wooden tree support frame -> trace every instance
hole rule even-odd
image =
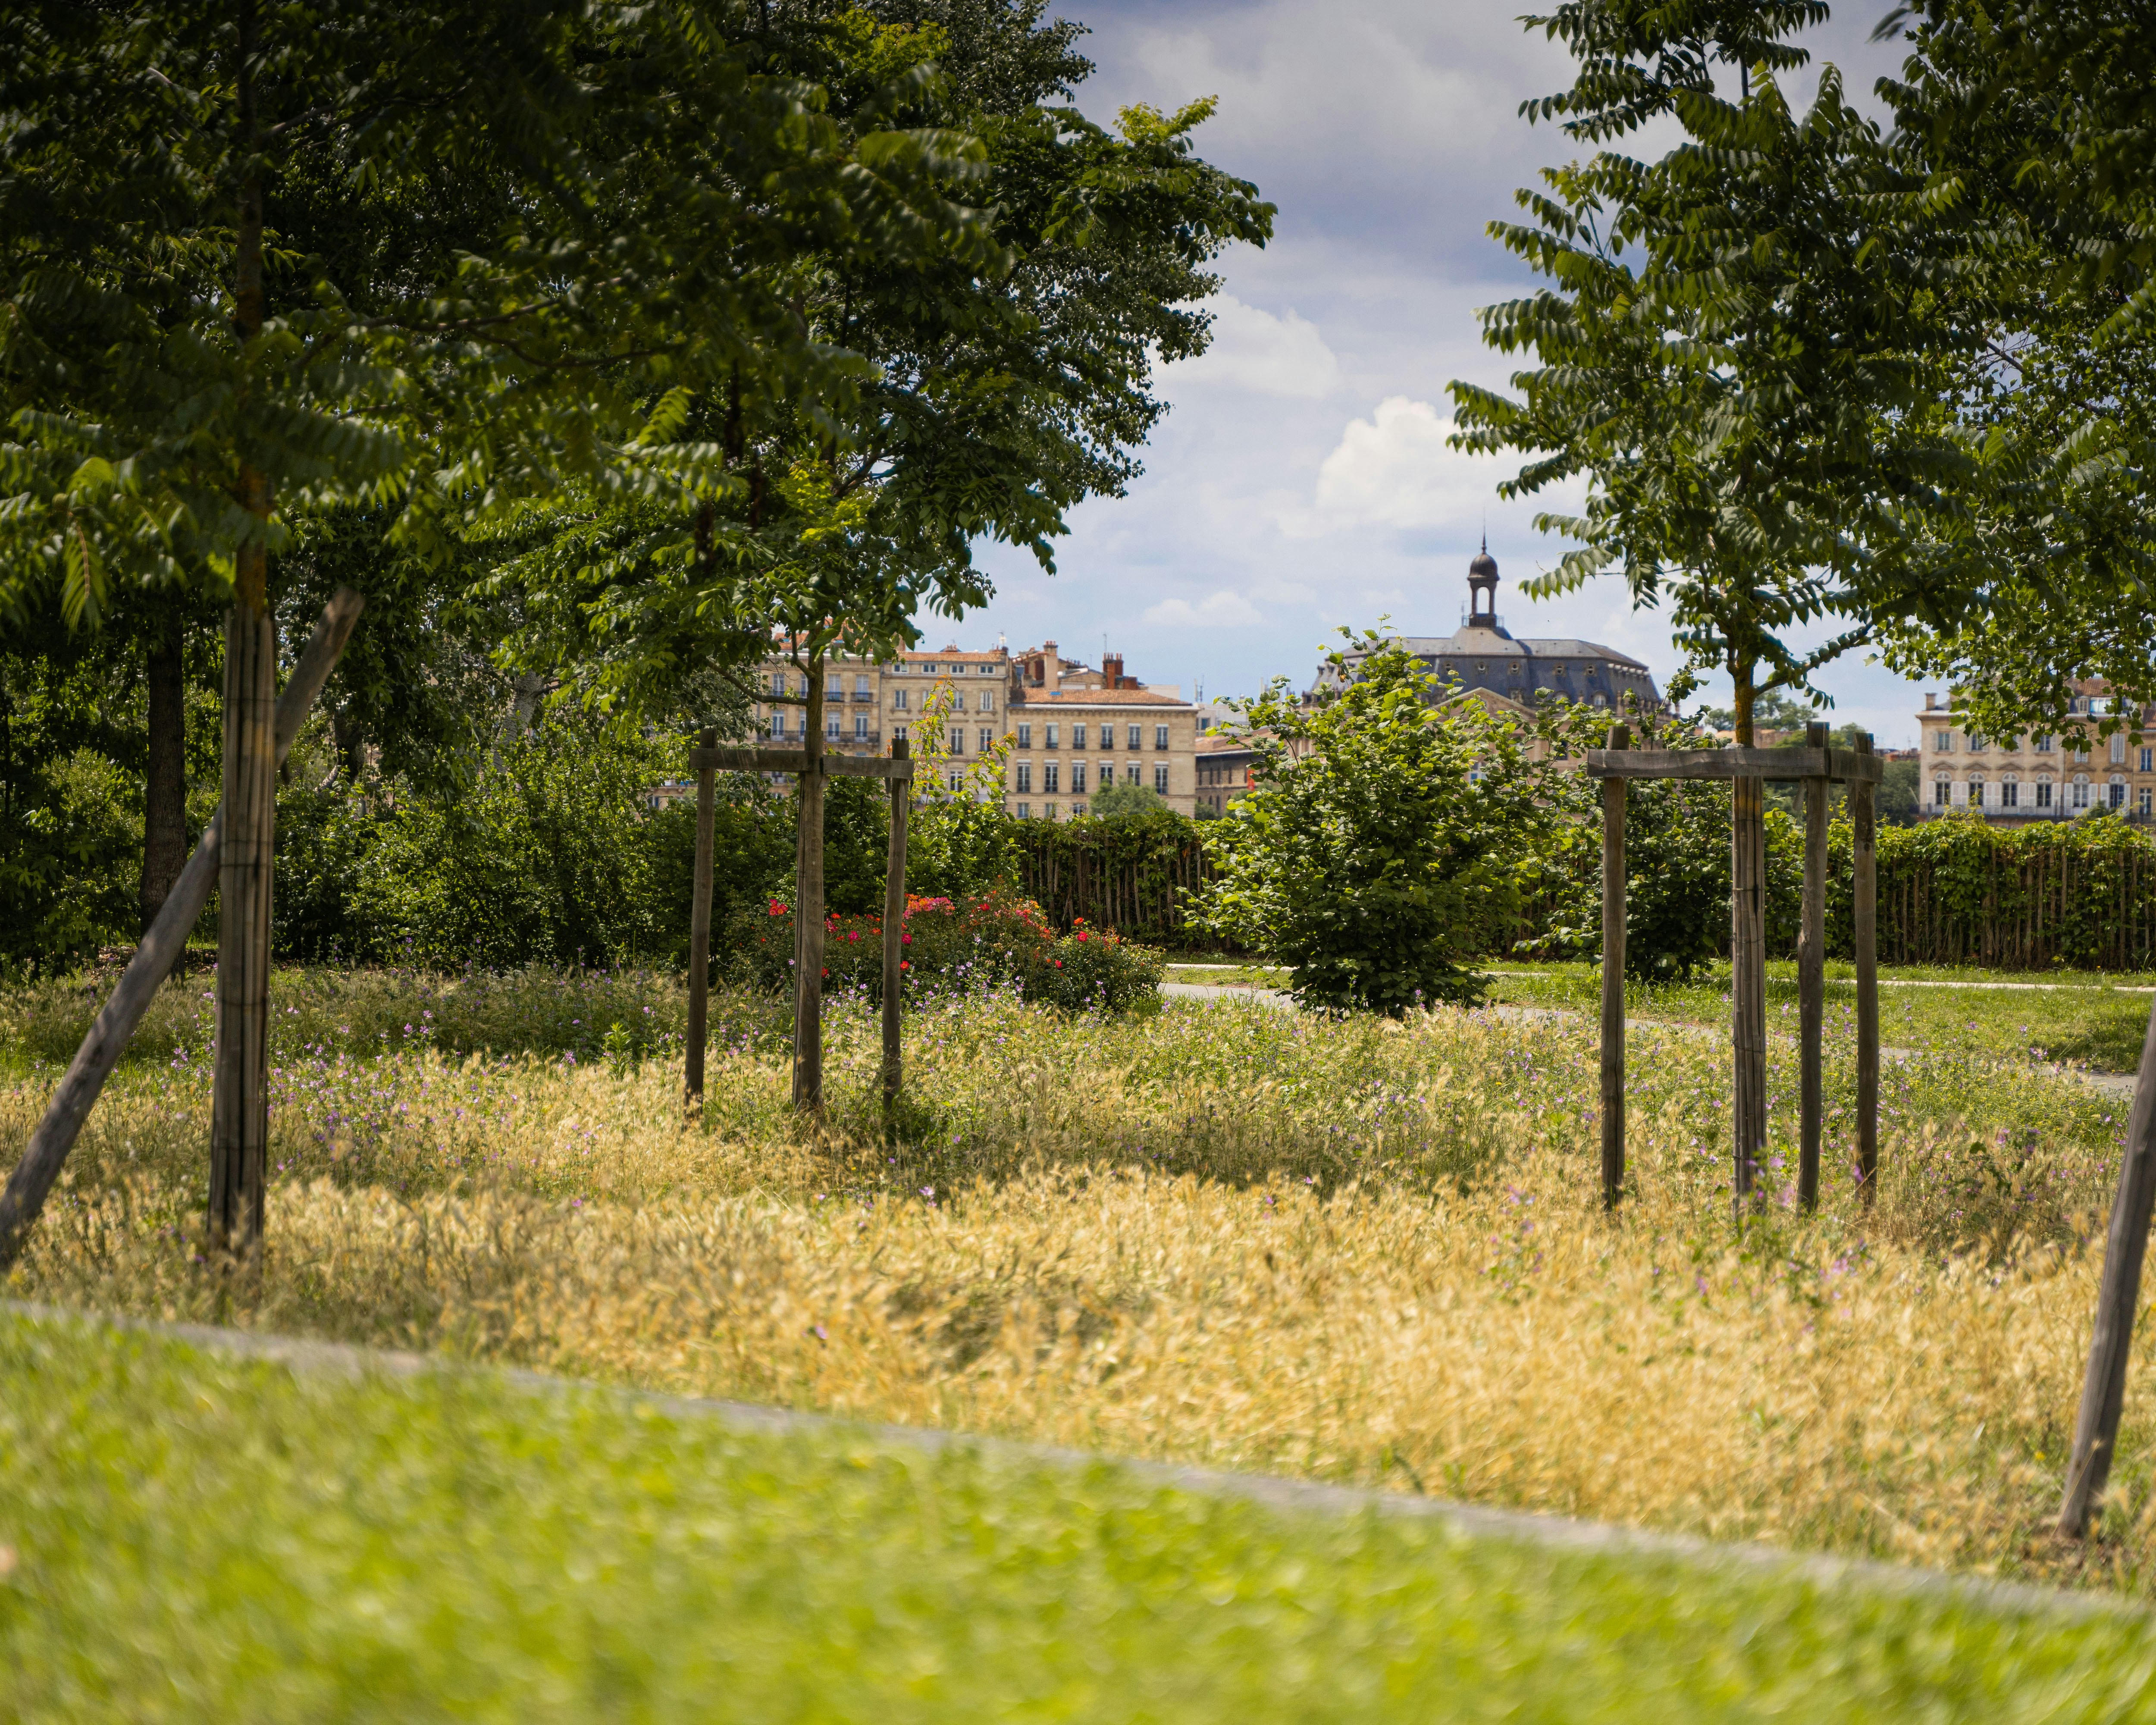
[[[882,1092],[886,1113],[895,1108],[901,1086],[900,1015],[902,986],[907,828],[914,766],[906,739],[896,739],[890,757],[842,757],[806,750],[716,745],[715,731],[706,730],[689,752],[689,763],[698,773],[697,817],[690,923],[689,1024],[685,1065],[685,1096],[690,1111],[701,1109],[705,1076],[716,772],[726,771],[880,778],[887,782],[891,802],[890,838],[883,932]],[[819,824],[798,858],[794,1097],[797,1106],[814,1109],[821,1101],[821,857]],[[813,905],[817,939],[807,939],[804,924]]]
[[[225,813],[221,804],[76,1053],[0,1197],[0,1271],[13,1262],[26,1230],[35,1221],[73,1144],[143,1014],[184,950],[188,935],[218,882]],[[274,709],[274,752],[278,763],[287,755],[313,702],[334,669],[363,608],[362,597],[348,588],[332,596]],[[242,1191],[244,1213],[259,1219],[262,1197],[259,1189]],[[220,1219],[213,1213],[207,1220],[213,1234]]]
[[[1794,780],[1805,786],[1804,876],[1799,943],[1801,1096],[1799,1199],[1806,1210],[1817,1206],[1822,1135],[1825,915],[1828,787],[1836,782],[1848,786],[1854,829],[1855,952],[1858,995],[1858,1152],[1862,1200],[1870,1203],[1876,1176],[1877,1022],[1876,1004],[1875,792],[1884,768],[1866,736],[1853,752],[1828,747],[1825,725],[1812,726],[1803,749],[1631,750],[1627,725],[1612,725],[1606,749],[1589,752],[1585,770],[1603,783],[1604,829],[1601,1035],[1602,1174],[1604,1204],[1614,1208],[1621,1199],[1625,1168],[1625,783],[1633,779],[1667,778],[1732,782],[1732,1202],[1739,1219],[1754,1194],[1766,1141],[1763,783]]]

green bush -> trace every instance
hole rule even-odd
[[[1158,950],[1081,923],[1059,936],[1034,903],[998,893],[964,901],[910,895],[902,938],[903,965],[908,992],[963,993],[995,988],[1012,988],[1027,999],[1068,1009],[1118,1010],[1156,1001],[1165,957]],[[726,955],[750,983],[767,989],[786,989],[791,985],[795,935],[792,907],[775,898],[737,912],[726,931]],[[881,916],[833,914],[826,917],[824,980],[827,993],[857,993],[874,1001],[881,999],[883,925]]]

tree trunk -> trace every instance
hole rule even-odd
[[[1740,1218],[1753,1197],[1766,1140],[1766,1055],[1763,989],[1763,783],[1754,777],[1732,781],[1732,1204]],[[1739,667],[1734,679],[1737,747],[1753,747],[1753,689],[1748,665]]]
[[[183,616],[176,603],[158,620],[157,633],[146,655],[148,734],[145,787],[146,821],[143,864],[139,894],[141,932],[147,932],[187,861],[184,701]]]
[[[239,470],[236,501],[250,517],[250,535],[235,553],[234,602],[227,618],[224,700],[217,1034],[207,1226],[209,1245],[259,1261],[264,1216],[267,1147],[266,1048],[277,752],[275,741],[275,635],[269,603],[266,536],[273,493],[269,475],[245,464]],[[234,334],[244,346],[259,337],[264,321],[262,186],[258,167],[241,182],[236,249]],[[251,150],[255,130],[252,72],[256,48],[254,13],[250,6],[241,10],[237,71],[240,131]]]
[[[1823,777],[1804,783],[1805,831],[1799,948],[1800,1012],[1800,1125],[1799,1204],[1806,1212],[1817,1209],[1823,1131],[1823,1058],[1825,917],[1829,782]],[[1807,747],[1824,752],[1829,743],[1828,726],[1816,721],[1807,727]]]
[[[823,660],[820,650],[808,656],[804,747],[808,768],[799,777],[799,864],[796,914],[798,963],[796,999],[794,1104],[798,1110],[820,1110],[822,1070],[821,982],[824,952],[824,891]]]

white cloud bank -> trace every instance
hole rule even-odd
[[[1381,400],[1371,418],[1352,420],[1318,469],[1314,521],[1302,525],[1306,532],[1349,525],[1413,530],[1471,521],[1492,499],[1502,470],[1494,459],[1453,449],[1447,443],[1455,427],[1430,403],[1394,395]]]
[[[1212,343],[1204,356],[1163,367],[1162,382],[1173,392],[1191,385],[1224,388],[1280,398],[1314,399],[1333,393],[1341,385],[1340,362],[1316,325],[1301,317],[1291,307],[1279,316],[1226,294],[1203,300],[1201,308],[1213,315]]]
[[[1144,623],[1163,626],[1255,626],[1265,624],[1264,616],[1240,594],[1224,589],[1216,591],[1194,605],[1184,598],[1171,598],[1150,607],[1142,614]]]

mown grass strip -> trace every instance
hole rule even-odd
[[[31,1717],[765,1718],[1557,1718],[2140,1717],[2150,1711],[2156,1632],[2142,1615],[2009,1608],[1973,1594],[1896,1592],[1646,1553],[1583,1552],[1463,1537],[1440,1523],[1286,1513],[1236,1498],[1170,1489],[1114,1467],[1031,1466],[962,1446],[932,1452],[837,1430],[764,1434],[593,1395],[540,1398],[488,1374],[300,1375],[155,1337],[0,1317],[0,1713]]]

